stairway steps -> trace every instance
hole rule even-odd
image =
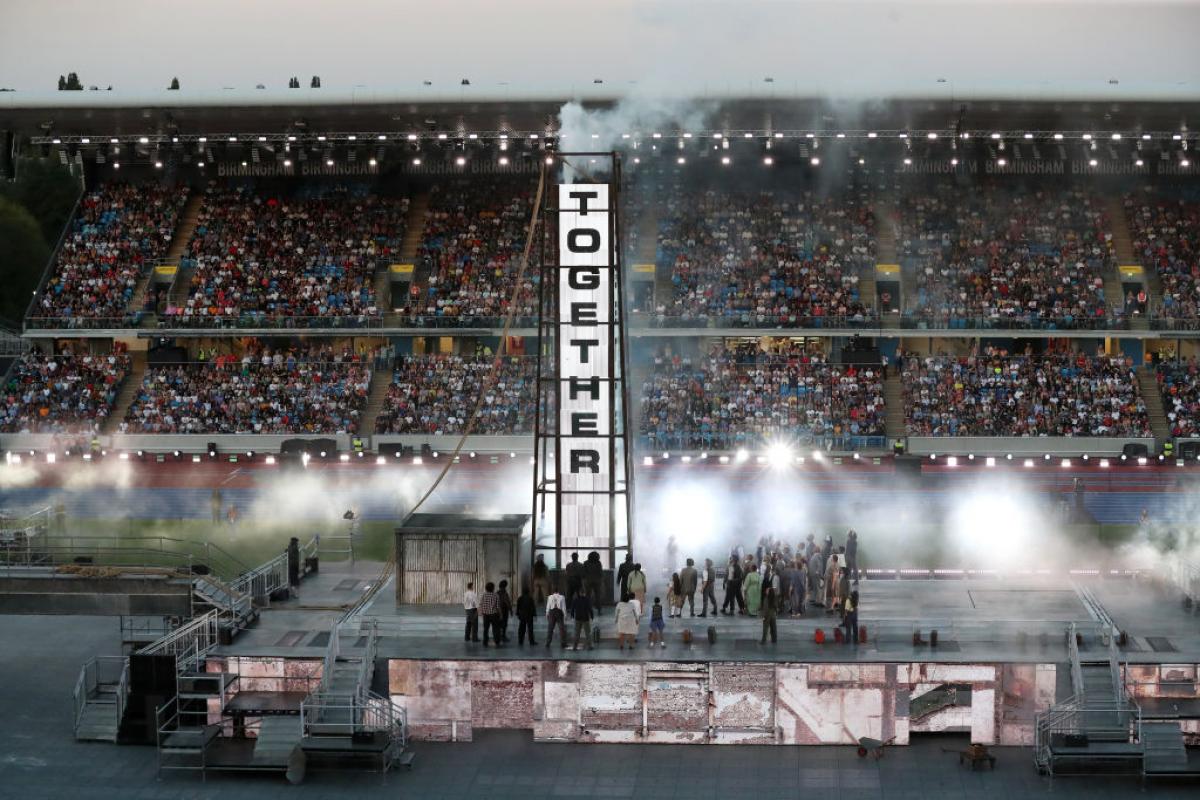
[[[197,194],[189,198],[171,246],[168,251],[167,260],[178,265],[175,282],[170,295],[170,304],[178,306],[185,304],[189,293],[193,269],[187,268],[181,263],[187,251],[203,212],[204,194]]]
[[[373,370],[371,377],[370,389],[367,403],[359,422],[358,435],[363,436],[373,435],[376,431],[376,425],[380,414],[384,411],[389,387],[392,381],[393,370],[383,369],[385,370]]]
[[[1136,368],[1136,374],[1152,432],[1159,447],[1171,437],[1170,428],[1165,412],[1161,392],[1156,375],[1152,368],[1143,365]]]
[[[120,389],[107,417],[102,425],[101,432],[108,435],[118,432],[128,410],[141,387],[147,366],[147,357],[145,351],[135,351],[130,354],[131,368],[121,385]]]

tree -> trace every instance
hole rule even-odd
[[[46,242],[56,243],[65,226],[79,191],[78,180],[60,162],[46,158],[22,158],[18,172],[18,180],[12,183],[0,183],[0,196],[20,205],[34,217]]]
[[[180,83],[178,77],[173,77],[170,84],[168,88],[170,90],[180,90]]]
[[[50,254],[50,249],[43,238],[37,222],[28,211],[10,200],[0,197],[0,283],[5,289],[0,295],[0,316],[17,321],[23,318],[33,291],[37,286]]]
[[[59,91],[64,91],[66,88],[66,80],[64,76],[60,74],[58,81],[58,85],[57,87]]]
[[[69,72],[66,78],[64,90],[81,91],[83,90],[83,86],[76,72]]]

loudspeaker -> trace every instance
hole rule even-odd
[[[216,442],[208,442],[206,445],[206,450],[210,457],[216,456],[219,452]]]
[[[932,648],[936,648],[938,644],[938,633],[936,629],[930,631],[930,645]]]
[[[708,626],[707,631],[707,635],[708,641],[710,645],[715,644],[717,640],[717,632],[715,626]]]
[[[1200,441],[1184,441],[1179,445],[1178,456],[1184,459],[1192,460],[1200,456]]]
[[[284,455],[299,455],[304,452],[308,452],[312,458],[317,458],[321,452],[326,452],[329,457],[337,452],[337,439],[329,438],[303,439],[298,438],[284,440],[280,446],[280,453]]]
[[[1130,458],[1144,457],[1148,457],[1150,453],[1148,447],[1144,444],[1131,442],[1124,445],[1122,450],[1122,454]]]

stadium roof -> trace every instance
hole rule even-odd
[[[686,101],[666,101],[616,93],[601,85],[567,94],[519,92],[509,87],[428,87],[408,92],[315,89],[231,90],[224,92],[161,91],[134,94],[102,91],[24,93],[0,92],[0,127],[27,135],[95,135],[251,133],[280,133],[298,130],[481,133],[510,131],[551,134],[557,131],[564,103],[581,100],[585,109],[607,109],[630,118],[632,124],[652,120],[668,133],[678,130],[771,132],[782,131],[947,130],[961,124],[969,130],[1026,131],[1105,131],[1187,133],[1200,127],[1200,100],[1167,102],[1123,99],[1078,101],[1046,100],[914,98],[868,102],[793,96],[766,83],[762,89],[731,94],[714,94]]]

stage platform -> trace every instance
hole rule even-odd
[[[618,651],[610,607],[600,611],[597,620],[602,639],[591,651],[562,650],[555,641],[554,658],[609,661],[658,661],[667,658],[690,661],[906,662],[910,661],[1038,663],[1067,660],[1066,628],[1074,622],[1083,634],[1082,656],[1101,646],[1094,638],[1107,619],[1130,636],[1120,651],[1123,662],[1149,664],[1200,661],[1200,615],[1191,614],[1141,578],[1087,576],[987,576],[928,580],[864,579],[860,584],[860,626],[867,630],[867,643],[855,646],[834,644],[831,636],[840,618],[814,606],[803,616],[778,618],[778,643],[761,645],[762,621],[746,616],[691,617],[685,608],[683,619],[667,619],[666,648],[646,647],[645,623],[635,649]],[[364,593],[383,568],[376,562],[359,562],[353,566],[331,565],[305,580],[299,597],[276,605],[221,654],[297,657],[322,655],[330,626]],[[363,609],[360,618],[378,623],[381,658],[491,660],[544,659],[546,623],[541,608],[535,628],[539,648],[516,645],[516,619],[510,621],[510,644],[498,648],[463,642],[463,612],[455,606],[395,606],[392,578]],[[931,630],[938,630],[938,647],[912,644],[914,631],[928,642]],[[820,646],[813,641],[816,628],[825,630],[828,641]],[[693,644],[682,643],[683,628],[693,630]],[[716,627],[716,644],[707,643],[707,627]],[[569,639],[574,626],[567,620]]]
[[[516,645],[516,620],[510,620],[510,643],[498,648],[463,641],[463,613],[456,606],[397,607],[390,586],[383,586],[346,624],[379,632],[375,688],[406,708],[413,739],[466,741],[480,728],[527,729],[539,740],[593,742],[688,742],[700,744],[852,744],[865,735],[907,744],[912,734],[967,730],[978,743],[1026,745],[1033,741],[1035,715],[1072,694],[1067,631],[1073,623],[1081,635],[1080,661],[1109,662],[1108,632],[1115,628],[1129,635],[1117,654],[1127,693],[1146,705],[1146,719],[1178,719],[1189,741],[1200,742],[1200,641],[1200,617],[1185,609],[1168,584],[1152,576],[1104,575],[949,576],[931,580],[863,579],[859,623],[869,632],[863,645],[836,644],[830,635],[838,619],[818,608],[805,617],[779,619],[779,642],[761,644],[761,621],[744,616],[668,620],[666,648],[648,648],[644,623],[635,649],[618,650],[610,608],[600,612],[601,642],[592,649],[545,648],[545,617],[536,621],[537,646]],[[208,669],[239,673],[244,691],[288,691],[319,674],[332,626],[362,599],[383,565],[361,562],[352,567],[327,565],[304,581],[299,597],[271,606],[257,624],[211,655]],[[815,644],[813,631],[825,629],[828,642]],[[694,642],[683,644],[683,628],[693,630]],[[707,641],[708,625],[716,627],[716,643]],[[938,646],[929,645],[931,630],[938,630]]]

